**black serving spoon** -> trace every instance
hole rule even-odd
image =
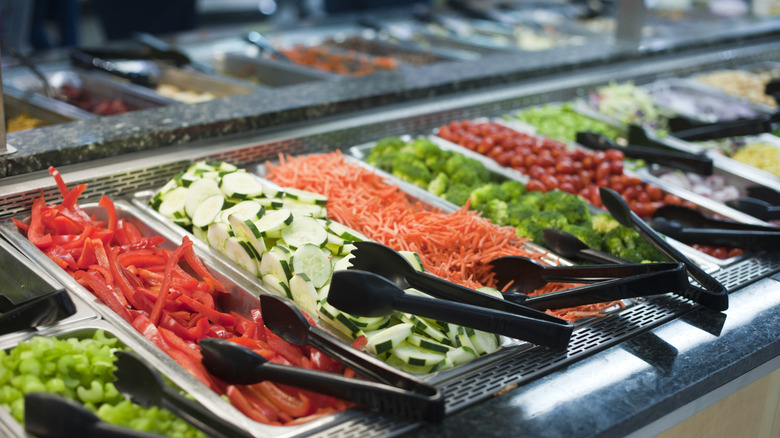
[[[630,145],[623,147],[617,145],[609,138],[601,134],[590,132],[577,132],[575,141],[591,149],[600,150],[616,149],[622,151],[625,156],[631,158],[642,159],[649,162],[657,163],[682,170],[704,175],[711,175],[713,172],[713,162],[711,158],[679,151],[669,151],[651,147]]]
[[[545,246],[564,258],[571,259],[580,259],[596,263],[618,264],[623,263],[632,263],[630,260],[615,256],[609,253],[591,248],[588,245],[572,234],[558,229],[544,229],[543,234]]]
[[[327,354],[358,373],[372,380],[407,390],[416,392],[429,396],[436,396],[438,391],[435,387],[428,385],[421,381],[398,372],[395,368],[376,358],[351,347],[336,339],[318,327],[310,324],[301,312],[289,301],[279,297],[268,295],[261,295],[260,299],[264,325],[279,337],[290,343],[301,346],[310,345]]]
[[[437,396],[427,396],[388,385],[343,376],[338,374],[268,362],[264,357],[238,344],[218,338],[207,338],[200,341],[203,364],[209,372],[218,378],[230,384],[253,384],[266,380],[292,386],[351,401],[365,406],[370,409],[395,415],[408,420],[419,421],[441,422],[444,417],[444,398],[439,392]]]
[[[132,401],[146,408],[155,406],[169,410],[209,436],[214,437],[251,437],[251,434],[224,420],[196,402],[185,397],[176,390],[165,384],[160,373],[153,369],[134,353],[125,351],[116,351],[116,355],[114,375],[116,379],[114,383],[117,390]]]
[[[336,271],[332,278],[327,300],[329,304],[349,314],[372,317],[389,315],[395,311],[399,311],[423,316],[492,333],[499,334],[554,348],[565,348],[568,344],[573,328],[573,324],[532,309],[527,310],[541,315],[537,318],[530,317],[444,299],[436,299],[405,294],[403,289],[385,278],[371,272],[352,270]]]
[[[602,202],[609,212],[621,225],[633,228],[655,248],[670,260],[684,263],[688,274],[703,287],[691,285],[684,291],[678,294],[713,310],[721,311],[728,309],[728,297],[726,288],[720,283],[670,244],[632,211],[624,199],[616,191],[601,186],[600,193]]]
[[[135,430],[103,422],[93,413],[74,401],[52,393],[29,393],[24,396],[25,424],[25,431],[38,438],[70,438],[74,437],[85,438],[160,438],[160,435]]]

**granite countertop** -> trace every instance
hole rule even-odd
[[[563,72],[624,61],[661,57],[672,48],[660,44],[639,50],[635,47],[628,48],[605,40],[581,46],[557,48],[542,52],[524,52],[488,55],[476,62],[452,61],[362,77],[346,77],[292,86],[265,89],[246,95],[238,95],[198,104],[175,104],[159,108],[11,133],[7,137],[8,143],[17,149],[16,153],[0,156],[0,177],[19,175],[47,168],[51,165],[64,165],[233,134],[275,129],[294,123],[312,122],[325,117],[352,114],[386,105],[419,102],[429,98],[491,88],[543,76],[552,72]],[[765,40],[780,31],[772,22],[750,27],[747,33],[732,33],[720,40],[720,44],[745,45],[745,38]],[[677,51],[712,46],[711,41],[695,40],[678,42]]]
[[[754,381],[779,367],[780,341],[777,334],[780,329],[780,283],[775,279],[767,278],[730,294],[730,308],[721,314],[700,307],[679,318],[511,391],[447,417],[442,425],[425,426],[409,436],[469,436],[478,431],[479,436],[490,437],[518,436],[557,437],[625,436],[634,433],[638,436],[653,436],[685,418],[678,409],[752,372]],[[713,403],[727,393],[708,395],[707,403]]]

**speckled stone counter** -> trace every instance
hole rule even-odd
[[[643,51],[606,43],[599,43],[582,46],[553,49],[548,51],[489,55],[476,62],[448,62],[355,78],[347,77],[286,87],[265,89],[251,94],[229,97],[194,105],[177,104],[154,109],[12,133],[8,133],[8,143],[17,149],[15,153],[0,157],[0,177],[18,175],[43,169],[50,165],[64,165],[221,136],[279,128],[294,123],[305,123],[394,104],[409,104],[430,98],[487,89],[543,76],[551,72],[571,72],[590,67],[663,56],[672,49],[663,47],[649,48]],[[735,48],[773,39],[780,30],[773,25],[765,25],[763,29],[754,28],[748,36],[740,34],[718,40],[721,46]],[[677,52],[715,45],[708,42],[694,40],[676,47]]]
[[[410,436],[453,436],[505,437],[510,436],[555,437],[627,436],[654,436],[684,418],[675,414],[688,404],[703,397],[705,407],[739,388],[735,381],[750,376],[745,385],[780,367],[780,282],[768,278],[730,294],[730,309],[720,314],[700,307],[682,317],[509,392],[447,417],[442,425],[424,427]],[[729,391],[717,391],[730,383]]]

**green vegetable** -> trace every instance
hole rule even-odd
[[[604,249],[611,253],[635,262],[664,260],[664,257],[660,254],[648,243],[632,229],[622,226],[613,229],[604,235]]]
[[[453,203],[453,204],[461,206],[465,204],[469,198],[471,193],[471,189],[470,187],[460,183],[456,183],[449,186],[446,192],[443,197],[446,200]]]
[[[594,230],[603,235],[607,233],[613,229],[619,227],[620,225],[612,216],[606,213],[600,213],[592,217],[592,226]]]
[[[447,190],[449,179],[446,174],[440,173],[427,185],[427,190],[437,196],[442,196]]]
[[[0,406],[8,410],[17,421],[24,423],[24,394],[31,392],[51,392],[81,402],[101,419],[110,423],[171,437],[183,438],[192,437],[204,437],[205,435],[169,411],[155,408],[146,409],[127,400],[117,391],[113,383],[114,352],[121,348],[116,338],[106,337],[102,330],[96,330],[92,338],[70,338],[60,339],[44,337],[35,337],[9,350],[0,350]]]
[[[572,103],[568,102],[560,105],[548,104],[529,108],[515,115],[515,118],[535,127],[538,133],[556,139],[567,141],[575,141],[577,132],[592,132],[602,134],[614,140],[622,135],[618,130],[602,122],[583,115],[574,111]]]
[[[480,210],[484,210],[487,203],[492,200],[497,200],[502,201],[506,198],[506,194],[502,189],[500,184],[494,183],[488,183],[477,188],[472,191],[469,197],[471,201],[471,207]]]

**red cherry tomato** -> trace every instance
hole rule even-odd
[[[546,192],[546,186],[540,181],[536,179],[531,179],[526,185],[526,189],[529,191],[537,191]]]

